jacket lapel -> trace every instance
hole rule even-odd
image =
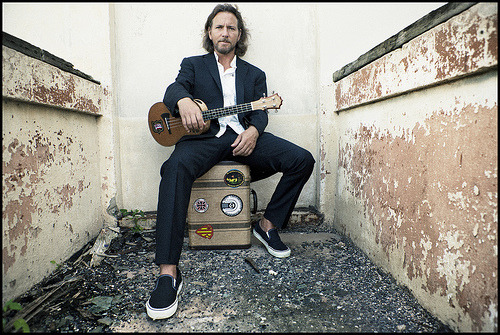
[[[236,64],[236,94],[237,104],[242,104],[245,102],[244,89],[244,80],[246,76],[248,69],[245,63],[240,60],[240,58],[236,56],[237,57]]]
[[[204,59],[208,70],[211,75],[216,83],[221,93],[222,93],[222,87],[219,72],[216,61],[215,55],[212,53],[206,55],[205,59]]]
[[[244,82],[248,68],[246,64],[237,56],[236,65],[236,90],[237,104],[242,104],[245,102],[244,87]],[[215,56],[213,53],[206,55],[205,60],[206,65],[208,70],[210,74],[213,78],[222,94],[222,86],[218,69]]]

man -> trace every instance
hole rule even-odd
[[[205,25],[204,47],[209,53],[204,55],[185,58],[175,82],[167,88],[163,102],[174,115],[181,117],[183,126],[190,133],[180,139],[170,157],[161,167],[156,232],[156,255],[155,262],[160,268],[160,275],[146,305],[148,315],[154,319],[168,318],[175,313],[178,303],[178,295],[182,287],[182,278],[178,265],[183,242],[185,224],[190,194],[193,182],[219,162],[225,160],[233,160],[250,166],[252,181],[260,180],[279,172],[283,174],[261,220],[254,225],[253,233],[274,257],[288,257],[291,251],[280,239],[277,230],[287,223],[301,191],[312,172],[315,161],[308,151],[289,142],[264,131],[269,118],[265,111],[253,111],[220,118],[212,121],[208,130],[201,133],[205,126],[200,109],[193,99],[200,99],[211,109],[225,107],[255,101],[267,94],[266,79],[264,72],[240,58],[246,51],[247,30],[238,9],[230,5],[217,5],[209,16]]]

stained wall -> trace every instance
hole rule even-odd
[[[442,5],[433,3],[391,4],[380,10],[379,4],[256,4],[240,3],[252,33],[252,47],[246,58],[267,71],[269,91],[276,91],[286,100],[281,110],[270,117],[269,130],[302,145],[315,153],[317,170],[299,199],[302,206],[315,205],[325,214],[325,227],[331,225],[349,235],[369,256],[411,289],[426,308],[458,330],[487,330],[496,327],[497,309],[496,281],[497,239],[497,136],[497,13],[496,4],[479,4],[335,84],[328,79],[333,71],[355,53],[370,48],[373,41],[386,39],[398,19],[402,28],[416,19],[394,8],[403,7],[413,14],[427,12]],[[205,17],[215,4],[2,4],[4,30],[76,63],[78,67],[101,81],[102,85],[86,83],[3,50],[3,286],[3,300],[14,297],[51,270],[51,262],[67,258],[101,228],[108,218],[105,210],[115,199],[120,207],[155,210],[159,167],[172,150],[156,146],[144,124],[149,106],[162,97],[166,84],[175,78],[182,56],[204,52],[199,44]],[[278,182],[274,179],[268,184],[256,185],[263,205],[270,196],[269,185]],[[16,74],[22,65],[33,72]],[[301,48],[290,48],[290,40]]]
[[[335,123],[334,137],[325,130],[321,146],[325,153],[338,152],[337,160],[322,160],[322,179],[328,171],[336,172],[333,226],[347,235],[377,263],[412,291],[422,305],[456,331],[493,331],[497,329],[498,294],[497,278],[498,274],[497,165],[498,154],[497,43],[497,4],[479,3],[337,82],[333,86],[335,114],[329,119]]]
[[[90,241],[105,225],[115,225],[114,218],[105,212],[116,190],[113,150],[110,139],[111,129],[109,93],[99,85],[2,45],[2,74],[3,80],[2,103],[2,303],[26,291]]]

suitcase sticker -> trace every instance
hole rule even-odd
[[[232,194],[231,194],[224,197],[221,202],[221,209],[224,214],[231,217],[238,215],[242,210],[243,208],[243,203],[241,199],[241,198],[236,195]]]
[[[226,185],[235,188],[240,186],[244,183],[245,179],[245,178],[244,174],[240,171],[236,169],[232,169],[227,172],[224,177],[224,181]]]
[[[203,238],[210,239],[213,237],[213,227],[210,225],[206,225],[196,230],[196,234],[197,234]]]

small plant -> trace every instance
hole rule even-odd
[[[8,331],[5,328],[7,324],[7,320],[4,315],[11,311],[18,311],[22,310],[22,306],[18,303],[11,300],[9,300],[3,307],[3,332]],[[13,322],[12,327],[13,327],[15,331],[17,331],[21,329],[23,333],[29,333],[30,329],[27,323],[24,319],[20,318]]]
[[[52,260],[49,262],[57,266],[56,267],[58,270],[61,266],[61,264],[58,264],[56,261]]]
[[[121,214],[122,212],[122,217],[128,217],[128,216],[132,217],[133,223],[134,221],[134,226],[131,230],[135,232],[140,232],[144,229],[139,223],[139,221],[143,221],[147,218],[145,218],[145,213],[141,210],[134,210],[120,209]]]

